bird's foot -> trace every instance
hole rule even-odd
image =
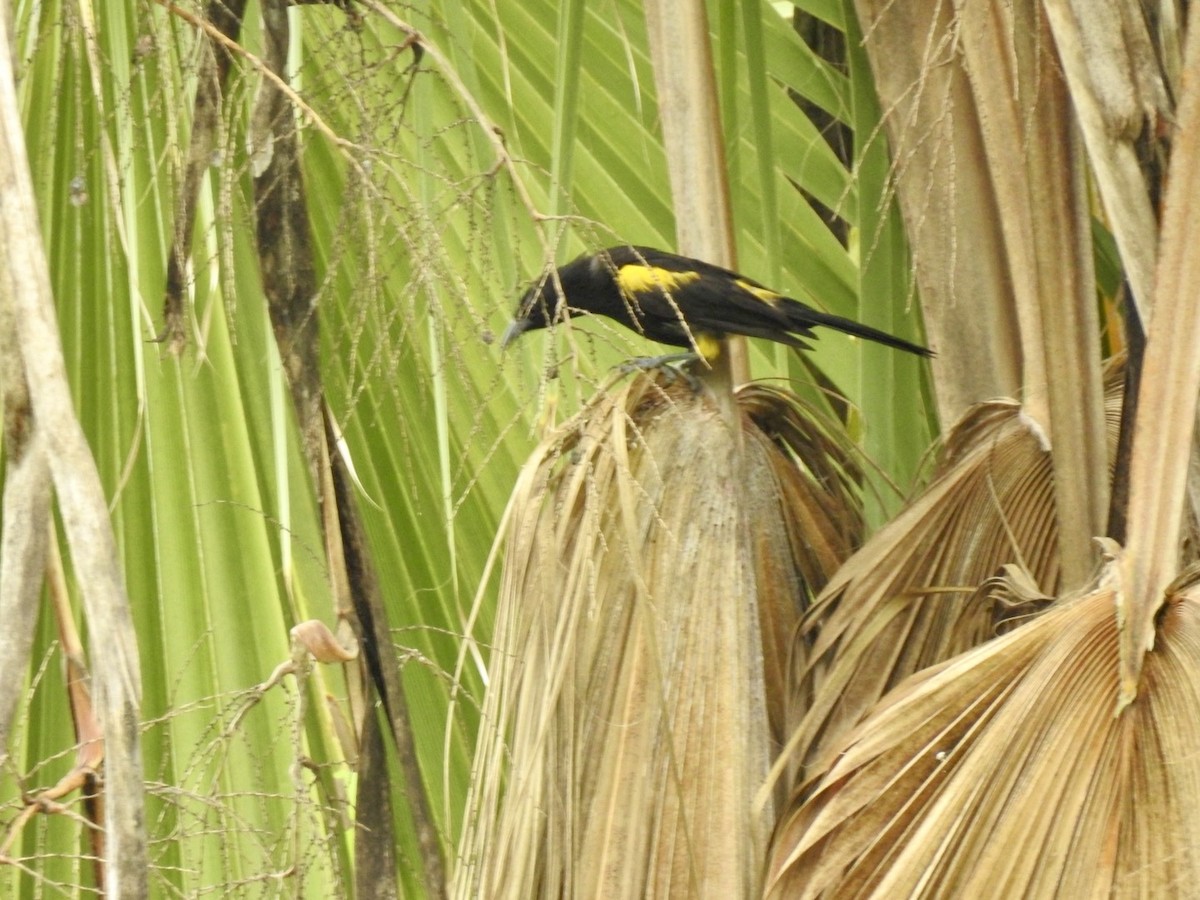
[[[638,357],[630,359],[620,365],[620,371],[624,374],[640,371],[645,372],[657,370],[666,375],[670,382],[681,376],[695,392],[699,393],[703,384],[689,368],[700,359],[699,353],[687,352],[648,357]]]

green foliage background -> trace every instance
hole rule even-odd
[[[295,867],[289,887],[307,896],[348,894],[355,776],[335,735],[346,686],[331,666],[258,695],[251,693],[288,655],[288,628],[303,619],[333,617],[318,514],[259,282],[253,220],[254,97],[261,83],[259,7],[250,4],[222,113],[220,141],[201,191],[192,251],[188,343],[180,356],[154,340],[161,333],[165,268],[189,145],[202,7],[53,1],[15,4],[21,102],[73,393],[109,499],[142,653],[145,770],[155,894],[195,896],[230,888],[273,895],[272,875]],[[420,759],[448,857],[460,831],[488,655],[491,550],[517,470],[535,439],[609,377],[612,364],[647,348],[602,322],[574,324],[571,335],[535,336],[502,357],[496,342],[521,287],[548,261],[621,241],[673,247],[674,227],[641,6],[629,0],[524,3],[436,2],[409,7],[306,5],[291,8],[293,82],[318,271],[323,384],[361,490],[360,500],[403,669]],[[851,51],[845,73],[817,58],[792,29],[790,6],[755,3],[711,5],[741,269],[806,301],[914,336],[913,293],[865,58]],[[16,827],[22,793],[50,786],[72,767],[74,741],[50,607],[40,621],[26,704],[0,780],[0,804],[18,864],[0,867],[0,893],[16,897],[72,892],[93,878],[80,820],[46,815]],[[936,429],[916,364],[828,337],[812,355],[860,412],[851,419],[866,451],[903,493]],[[866,137],[846,166],[794,101],[799,95]],[[755,347],[754,376],[787,379],[819,404],[827,400],[785,349]],[[840,213],[852,230],[846,250],[799,189]],[[806,11],[854,34],[842,3],[813,1]],[[430,52],[415,60],[395,16],[421,32]],[[899,503],[899,494],[881,488],[875,520]],[[415,851],[408,831],[397,864],[407,873]]]

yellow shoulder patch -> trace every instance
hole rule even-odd
[[[772,306],[777,305],[776,301],[782,296],[778,293],[762,287],[752,284],[740,279],[735,282],[741,289]]]
[[[662,291],[669,292],[699,279],[700,275],[696,272],[674,272],[660,267],[637,264],[627,264],[619,268],[616,274],[616,278],[619,288],[624,292],[631,295],[651,291]]]

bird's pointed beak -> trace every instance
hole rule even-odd
[[[530,328],[530,322],[526,319],[515,319],[509,324],[502,337],[500,343],[500,347],[502,351],[506,349],[512,343],[522,334]]]

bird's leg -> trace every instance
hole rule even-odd
[[[684,363],[696,361],[701,357],[696,353],[692,351],[648,357],[637,357],[627,360],[621,367],[623,371],[630,372],[639,370],[643,371],[666,367],[674,363]]]
[[[694,352],[685,352],[649,357],[636,357],[628,360],[620,365],[620,371],[625,374],[641,371],[661,370],[672,378],[682,376],[697,394],[701,389],[702,384],[698,378],[686,368],[687,364],[696,362],[701,359],[700,355]]]

